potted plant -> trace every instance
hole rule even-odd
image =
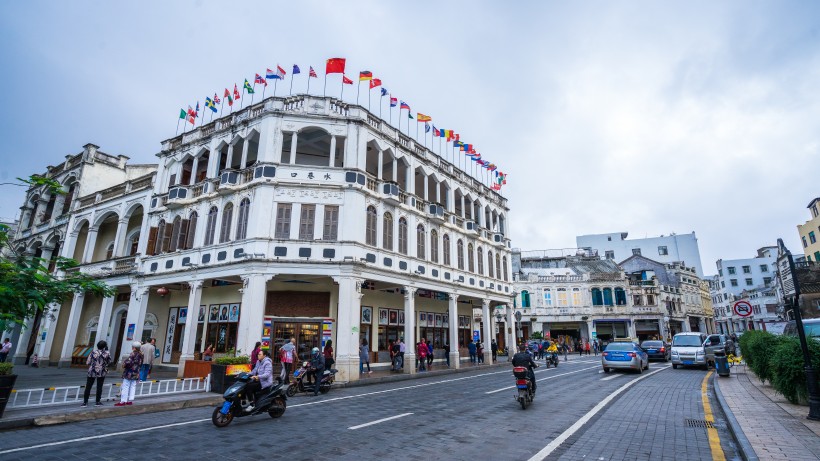
[[[244,371],[250,371],[250,359],[248,355],[233,356],[229,355],[215,358],[211,366],[211,391],[221,394],[232,384],[236,381],[236,375]]]
[[[0,365],[0,418],[2,418],[6,405],[10,396],[17,377],[17,375],[13,374],[13,363],[9,362],[2,362]]]

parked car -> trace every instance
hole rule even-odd
[[[647,354],[649,360],[661,360],[665,362],[669,361],[671,357],[671,348],[664,341],[658,340],[648,340],[641,343],[641,347]]]
[[[729,336],[724,334],[713,334],[708,335],[704,343],[704,348],[706,360],[708,364],[713,364],[715,360],[715,353],[719,351],[728,357],[729,354],[736,355],[736,351],[735,344]]]
[[[820,319],[803,319],[803,325],[806,338],[812,338],[820,342]],[[783,335],[792,336],[797,336],[797,331],[796,322],[792,320],[788,322],[783,331]]]
[[[706,338],[706,334],[697,332],[685,332],[676,334],[673,339],[671,349],[671,357],[673,369],[675,369],[679,366],[690,366],[707,367],[704,345]]]
[[[644,369],[649,370],[649,361],[647,353],[636,343],[629,341],[617,342],[612,342],[608,344],[602,354],[602,361],[603,371],[608,373],[612,369],[632,369],[641,374]]]

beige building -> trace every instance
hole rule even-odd
[[[820,197],[813,199],[807,207],[810,211],[812,218],[802,225],[797,226],[798,232],[800,236],[804,254],[806,255],[806,260],[816,262],[820,261],[820,234],[820,216],[818,212],[820,208]]]

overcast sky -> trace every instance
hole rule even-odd
[[[187,1],[91,2],[0,2],[0,87],[4,93],[0,122],[0,179],[4,182],[39,172],[94,143],[107,153],[128,155],[133,163],[154,163],[162,140],[174,136],[179,110],[278,64],[289,71],[295,62],[304,72],[293,88],[304,92],[307,68],[312,65],[321,76],[311,84],[311,92],[320,91],[325,59],[345,56],[348,76],[368,69],[412,109],[432,116],[437,127],[454,129],[510,176],[503,192],[511,206],[510,232],[515,248],[544,249],[575,247],[575,235],[627,231],[631,238],[696,231],[706,274],[715,273],[715,260],[753,257],[756,249],[782,238],[794,252],[801,253],[796,226],[809,218],[806,206],[817,195],[820,158],[820,2],[773,1],[679,2],[598,1],[554,2],[427,2],[244,2]],[[1,186],[0,217],[15,218],[23,201],[22,187]]]

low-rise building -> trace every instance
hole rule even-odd
[[[616,232],[612,233],[576,236],[576,245],[580,248],[597,251],[602,257],[616,261],[622,261],[632,256],[643,256],[655,261],[665,264],[678,263],[694,268],[698,277],[703,277],[703,269],[699,252],[698,240],[695,233],[662,235],[655,237],[638,238],[628,239],[628,232]]]
[[[811,218],[802,225],[798,224],[797,229],[807,261],[820,262],[820,235],[820,198],[814,198],[807,207],[809,209]]]

